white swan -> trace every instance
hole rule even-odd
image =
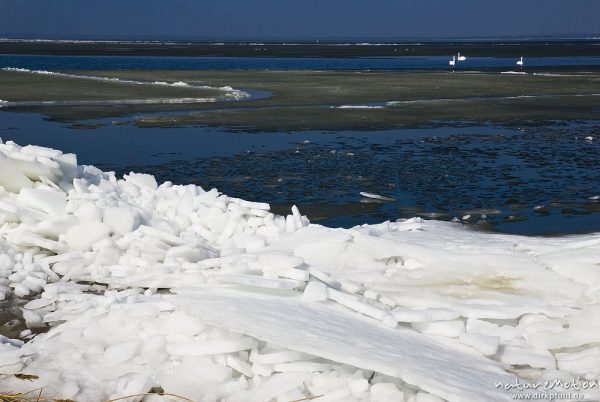
[[[458,61],[465,61],[467,59],[466,56],[461,56],[459,51],[458,56]]]
[[[457,57],[453,56],[452,60],[449,61],[449,65],[453,67],[455,66],[456,62],[456,58]]]
[[[524,61],[522,55],[521,57],[516,63],[517,65],[522,67],[524,65]]]

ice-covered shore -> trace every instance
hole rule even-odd
[[[27,392],[42,388],[44,397],[96,401],[159,390],[198,401],[289,401],[315,397],[320,401],[501,401],[529,393],[582,393],[590,400],[600,399],[597,383],[600,372],[600,234],[559,238],[535,238],[477,233],[456,224],[415,219],[347,229],[333,229],[312,224],[294,207],[287,217],[270,214],[268,204],[244,201],[191,185],[158,184],[153,176],[132,173],[121,179],[90,166],[77,166],[76,156],[51,149],[8,142],[0,145],[0,299],[29,298],[22,313],[30,328],[50,323],[50,331],[33,337],[25,330],[20,341],[0,336],[0,392]],[[539,388],[525,392],[511,386],[528,383]],[[179,400],[155,394],[143,400]]]

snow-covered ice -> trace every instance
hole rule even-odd
[[[321,401],[502,401],[533,391],[512,389],[513,384],[537,385],[546,381],[598,381],[600,370],[600,234],[552,238],[538,238],[478,233],[455,223],[411,219],[345,229],[328,228],[310,223],[295,206],[286,217],[272,214],[268,204],[237,199],[192,185],[159,184],[151,175],[132,173],[119,178],[90,166],[77,166],[76,157],[53,149],[0,142],[0,300],[8,303],[27,298],[20,310],[29,330],[20,331],[21,340],[0,336],[0,391],[15,393],[43,389],[43,396],[89,402],[160,390],[196,401],[290,401],[311,398]],[[598,386],[579,391],[589,400],[600,399]],[[171,400],[158,394],[129,400]],[[559,387],[552,392],[569,392]]]

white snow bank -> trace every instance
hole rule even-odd
[[[90,166],[77,166],[75,156],[51,149],[0,142],[0,300],[26,297],[31,300],[21,310],[29,328],[52,325],[49,332],[35,336],[26,330],[22,335],[28,342],[0,337],[0,384],[3,391],[22,392],[42,388],[46,397],[94,401],[146,392],[155,386],[197,401],[286,401],[316,397],[320,400],[476,401],[511,400],[517,392],[510,384],[597,379],[600,335],[600,234],[559,238],[535,238],[477,233],[456,224],[415,219],[335,230],[312,224],[294,206],[287,217],[271,214],[268,204],[241,200],[192,185],[160,184],[150,175],[132,173],[121,179]],[[590,400],[599,400],[598,386],[580,391]],[[13,375],[20,373],[38,376],[27,382]]]

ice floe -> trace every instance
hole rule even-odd
[[[193,185],[158,183],[152,175],[132,173],[120,178],[91,166],[79,166],[74,155],[47,148],[0,142],[0,300],[9,304],[21,300],[20,314],[28,327],[17,340],[0,335],[0,392],[20,393],[42,388],[44,397],[92,402],[154,391],[154,395],[129,400],[170,400],[166,394],[175,394],[197,401],[290,401],[311,398],[321,401],[509,401],[516,396],[542,392],[539,384],[561,384],[546,392],[573,392],[563,384],[587,382],[579,391],[589,400],[598,400],[600,368],[600,234],[557,238],[537,238],[488,234],[469,230],[460,224],[414,219],[338,229],[312,224],[294,206],[286,217],[272,214],[267,203],[246,201]]]
[[[381,109],[385,106],[379,105],[340,105],[342,106],[337,106],[334,108],[339,109]]]
[[[384,201],[395,201],[395,199],[391,197],[384,196],[372,193],[364,192],[360,192],[360,194],[361,196],[366,198]]]

